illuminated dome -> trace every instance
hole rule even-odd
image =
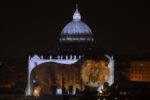
[[[73,20],[66,25],[63,29],[61,33],[60,41],[62,42],[62,41],[66,42],[64,41],[93,41],[93,37],[92,32],[88,25],[86,24],[82,21],[81,20],[81,16],[77,8],[76,9],[76,10],[73,16]]]

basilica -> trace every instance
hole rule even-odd
[[[28,61],[28,80],[26,90],[26,95],[29,96],[33,95],[38,96],[41,92],[47,94],[54,94],[53,90],[54,90],[56,95],[57,93],[59,95],[63,94],[63,89],[65,89],[67,95],[69,93],[68,89],[69,90],[72,86],[73,92],[72,94],[76,94],[78,88],[78,91],[84,91],[86,86],[93,87],[97,89],[102,87],[104,83],[106,83],[107,82],[110,87],[113,84],[114,80],[114,62],[113,57],[111,57],[107,55],[103,55],[103,58],[95,60],[92,56],[93,55],[92,50],[94,46],[94,39],[92,31],[88,25],[84,22],[81,20],[81,16],[77,6],[76,8],[72,19],[72,20],[62,29],[60,39],[59,37],[59,42],[54,48],[52,51],[54,53],[50,54],[49,53],[49,58],[45,58],[44,56],[40,56],[35,54],[34,56],[29,56]],[[51,87],[55,87],[55,90],[51,88]]]

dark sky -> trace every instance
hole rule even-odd
[[[72,16],[75,10],[75,5],[77,1],[79,6],[79,10],[82,16],[82,20],[89,25],[93,32],[95,40],[97,46],[100,46],[106,50],[114,54],[118,53],[119,54],[134,54],[138,55],[145,54],[150,54],[150,28],[149,3],[142,0],[141,1],[131,0],[113,0],[113,2],[108,0],[97,0],[97,2],[90,0],[49,0],[49,2],[45,2],[41,0],[40,2],[36,1],[35,2],[23,0],[17,0],[19,1],[5,2],[1,2],[0,5],[0,58],[7,57],[25,57],[32,53],[42,53],[50,51],[53,46],[55,45],[59,38],[61,31],[66,24],[72,20]]]

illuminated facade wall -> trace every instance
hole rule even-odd
[[[42,55],[42,57],[40,57],[37,55],[36,55],[32,57],[29,56],[28,67],[28,81],[27,86],[26,95],[33,95],[33,80],[31,80],[31,73],[34,68],[40,64],[48,62],[55,62],[61,64],[68,64],[68,65],[76,63],[76,62],[82,58],[84,57],[82,56],[75,56],[69,55],[71,56],[66,56],[66,57],[64,60],[63,57],[59,56],[58,55],[58,59],[53,59],[51,55],[50,58],[51,59],[44,59]],[[79,84],[76,83],[81,83],[79,82],[80,80],[79,78],[81,77],[75,77],[80,75],[79,74],[80,72],[75,72],[75,73],[71,71],[67,71],[65,75],[64,73],[65,81],[67,82],[65,86],[63,87],[68,88],[70,84],[71,84],[76,87],[78,87]],[[105,56],[107,57],[109,61],[108,63],[109,73],[109,77],[107,81],[105,82],[109,82],[108,83],[110,87],[114,82],[114,61],[113,57]],[[62,75],[58,74],[58,75],[60,78],[60,83],[61,81]],[[78,73],[78,75],[76,75],[77,73]],[[71,75],[71,77],[68,76]]]
[[[72,64],[76,62],[80,59],[81,59],[82,56],[81,55],[77,57],[78,56],[74,56],[70,55],[71,56],[66,55],[64,60],[61,55],[60,57],[58,54],[57,59],[55,57],[55,59],[51,56],[50,55],[49,59],[44,59],[43,56],[39,57],[38,55],[35,55],[32,57],[29,56],[28,63],[28,80],[27,84],[26,95],[32,95],[32,91],[31,80],[30,79],[32,70],[38,65],[43,63],[50,62],[55,62],[65,64]]]
[[[144,82],[150,82],[150,61],[131,61],[130,65],[129,74],[129,80],[133,81]]]

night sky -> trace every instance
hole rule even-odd
[[[19,1],[5,2],[0,2],[0,58],[6,57],[15,58],[26,57],[30,54],[35,53],[40,53],[40,54],[49,52],[56,44],[58,42],[61,31],[66,24],[72,20],[72,16],[75,10],[76,1],[78,5],[82,18],[82,22],[83,21],[92,29],[95,40],[96,46],[99,46],[105,50],[110,52],[113,54],[126,54],[145,55],[150,54],[150,15],[149,3],[142,0],[138,1],[134,0],[113,0],[113,2],[108,0],[98,0],[95,2],[92,0],[49,0],[49,2],[45,2],[41,0],[40,2],[36,1],[35,2],[24,0],[17,0]]]

